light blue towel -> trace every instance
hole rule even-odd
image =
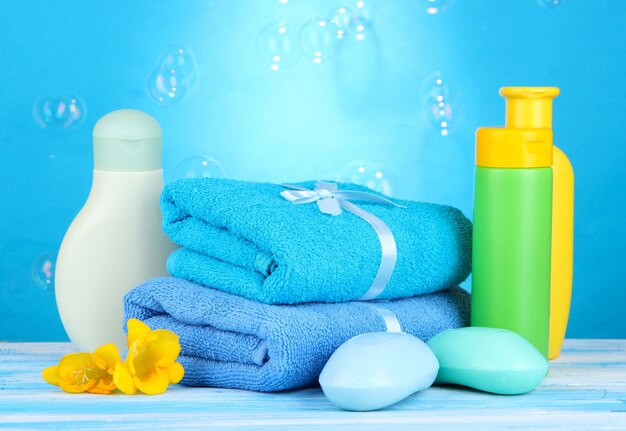
[[[286,189],[275,184],[204,178],[180,180],[165,187],[162,197],[163,228],[173,241],[183,247],[172,254],[168,261],[168,270],[173,276],[266,303],[287,304],[309,302],[340,302],[358,299],[368,290],[377,272],[381,257],[380,242],[373,228],[361,218],[345,211],[339,217],[321,213],[315,203],[296,205],[282,198],[279,193]],[[358,206],[382,219],[393,232],[397,245],[397,264],[389,283],[379,299],[403,298],[436,291],[458,285],[469,276],[471,268],[471,223],[458,209],[442,205],[395,200],[407,208],[353,201]],[[367,188],[349,184],[339,184],[340,189],[371,191]],[[312,189],[316,184],[310,182],[299,185]]]
[[[145,322],[154,329],[161,328],[168,329],[180,335],[181,355],[179,359],[185,369],[184,384],[194,386],[221,387],[263,391],[276,391],[307,386],[315,383],[324,365],[330,356],[343,342],[361,333],[382,331],[386,328],[383,319],[369,302],[356,302],[329,304],[267,305],[174,278],[161,278],[148,281],[127,294],[124,300],[125,318],[136,318]],[[425,341],[443,330],[469,325],[469,294],[460,288],[456,287],[445,291],[406,299],[375,302],[397,314],[402,330]]]

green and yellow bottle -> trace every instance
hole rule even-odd
[[[510,87],[501,89],[500,94],[507,99],[507,119],[505,127],[479,128],[476,137],[476,163],[474,209],[472,294],[472,326],[496,327],[514,331],[526,338],[547,358],[549,346],[553,177],[553,138],[551,126],[551,101],[559,92],[558,88],[532,87]]]

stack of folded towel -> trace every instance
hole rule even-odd
[[[374,229],[362,219],[348,212],[335,216],[321,213],[316,204],[296,205],[282,198],[280,185],[219,179],[185,179],[166,186],[162,196],[163,228],[172,240],[181,246],[168,260],[168,270],[175,277],[151,280],[134,289],[125,298],[125,318],[139,318],[151,326],[169,329],[177,333],[181,340],[181,361],[186,371],[183,383],[196,386],[212,386],[267,391],[297,388],[315,383],[323,366],[335,349],[350,338],[361,333],[386,330],[384,320],[368,302],[355,302],[370,288],[381,261],[381,246]],[[397,262],[389,283],[377,299],[388,300],[378,303],[396,314],[403,330],[425,340],[446,329],[469,324],[469,294],[456,286],[469,275],[471,267],[471,223],[456,209],[441,205],[393,200],[407,208],[353,201],[359,207],[384,221],[393,233],[397,247]],[[370,189],[350,184],[339,184],[339,188],[373,193]],[[298,184],[308,189],[315,189],[315,182]]]

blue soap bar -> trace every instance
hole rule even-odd
[[[435,354],[440,364],[440,368],[435,384],[456,384],[498,394],[523,394],[531,391],[539,385],[548,372],[548,360],[527,340],[514,332],[502,329],[478,327],[470,327],[444,331],[429,340],[427,344]]]
[[[413,336],[405,333],[380,332],[362,334],[351,339],[340,346],[329,359],[319,377],[320,384],[327,398],[336,405],[346,410],[361,411],[377,410],[389,406],[402,400],[416,392],[430,387],[436,378],[439,367],[435,356],[425,343]]]

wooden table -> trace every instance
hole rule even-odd
[[[306,430],[311,429],[367,430],[374,429],[475,430],[494,429],[613,429],[626,430],[626,340],[567,340],[561,358],[551,362],[549,375],[535,392],[519,396],[498,396],[455,387],[433,387],[383,411],[360,413],[341,411],[328,402],[319,388],[269,394],[233,390],[172,386],[163,396],[66,394],[42,381],[41,372],[46,366],[56,364],[63,354],[72,350],[69,343],[0,343],[0,429],[62,429],[69,430],[168,429],[226,429],[249,428]]]

